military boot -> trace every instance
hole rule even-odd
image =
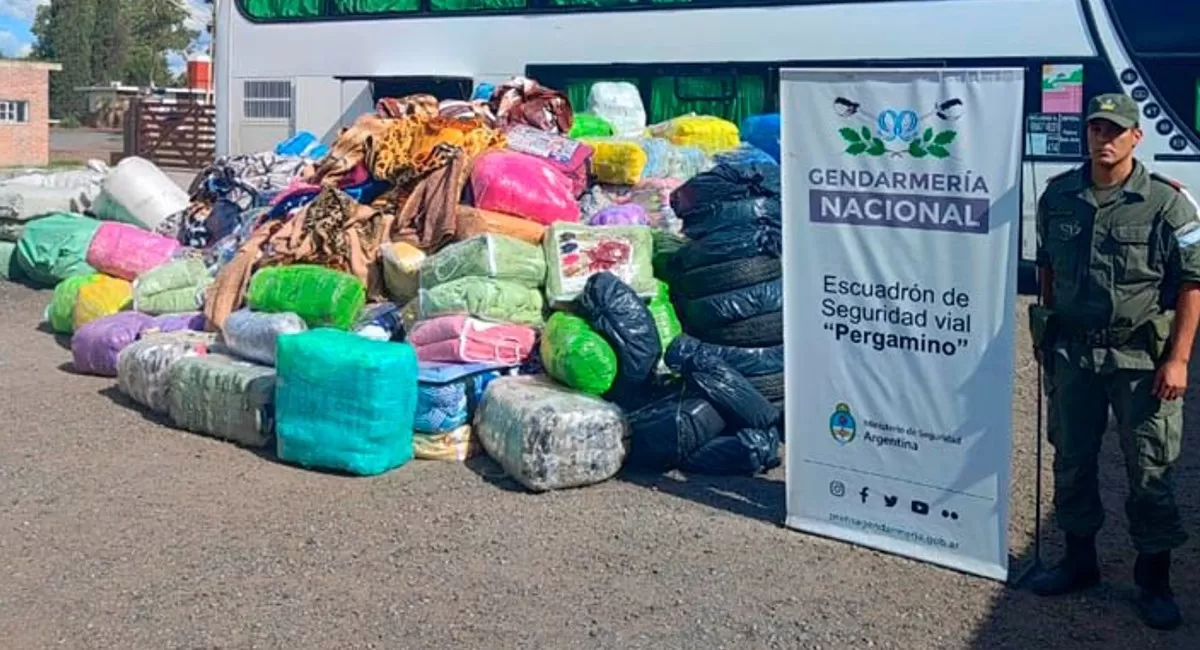
[[[1061,595],[1092,587],[1100,582],[1100,574],[1095,546],[1094,537],[1067,534],[1066,539],[1066,554],[1059,564],[1037,577],[1032,584],[1032,591],[1039,596],[1052,596]]]
[[[1135,563],[1135,582],[1138,588],[1138,592],[1135,602],[1139,615],[1146,626],[1159,630],[1172,630],[1179,626],[1182,621],[1180,610],[1174,600],[1172,591],[1169,584],[1170,552],[1163,552],[1154,554],[1139,554]]]

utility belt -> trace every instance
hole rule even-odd
[[[1051,310],[1041,305],[1032,305],[1029,312],[1031,333],[1036,347],[1048,353],[1057,343],[1071,343],[1098,348],[1134,348],[1146,350],[1157,360],[1164,356],[1169,346],[1174,317],[1174,311],[1168,311],[1158,314],[1136,327],[1085,328],[1066,322]]]
[[[1113,327],[1094,329],[1077,328],[1064,325],[1059,328],[1064,340],[1074,343],[1100,348],[1119,348],[1132,347],[1145,348],[1150,342],[1150,328],[1148,323],[1139,327],[1134,328],[1126,327]]]

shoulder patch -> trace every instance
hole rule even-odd
[[[1153,179],[1166,184],[1178,191],[1184,191],[1185,189],[1184,185],[1178,181],[1162,174],[1162,173],[1155,171],[1150,172],[1150,177]]]
[[[1168,185],[1184,199],[1192,209],[1192,213],[1187,221],[1189,223],[1200,219],[1200,205],[1183,184],[1176,180],[1156,172],[1151,172],[1150,175],[1152,179]]]

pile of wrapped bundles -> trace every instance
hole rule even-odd
[[[304,132],[261,154],[222,157],[199,172],[186,194],[141,158],[58,181],[24,178],[28,201],[0,182],[0,258],[7,277],[54,290],[45,314],[50,329],[70,339],[75,371],[113,378],[130,402],[164,417],[181,430],[271,451],[282,463],[360,476],[380,475],[416,460],[460,462],[484,453],[530,491],[588,486],[611,478],[625,466],[713,474],[758,474],[778,466],[784,425],[778,115],[751,116],[740,127],[720,117],[692,114],[649,125],[637,87],[625,82],[594,83],[585,110],[575,114],[564,94],[520,76],[461,101],[422,95],[384,99],[326,144]]]

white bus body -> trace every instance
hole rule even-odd
[[[218,0],[215,51],[218,153],[244,153],[263,150],[298,131],[311,131],[330,143],[339,129],[374,106],[376,80],[428,77],[461,78],[475,82],[497,82],[515,75],[590,70],[589,76],[604,78],[603,67],[752,64],[772,73],[779,67],[869,65],[910,66],[1023,65],[1032,79],[1026,102],[1030,113],[1039,112],[1042,64],[1083,64],[1086,95],[1123,89],[1143,105],[1146,137],[1138,153],[1151,167],[1192,187],[1200,187],[1200,120],[1195,104],[1185,107],[1178,87],[1159,92],[1154,71],[1191,60],[1200,73],[1200,1],[1157,0],[796,0],[763,6],[615,8],[608,10],[468,13],[326,18],[287,22],[252,21],[245,13],[245,0]],[[1023,181],[1022,259],[1026,286],[1035,244],[1033,224],[1036,201],[1047,179],[1083,161],[1083,154],[1049,155],[1034,150],[1033,138],[1028,136]],[[1153,13],[1199,35],[1170,36],[1191,41],[1183,52],[1159,52],[1156,59],[1133,52],[1126,28],[1114,16]]]

